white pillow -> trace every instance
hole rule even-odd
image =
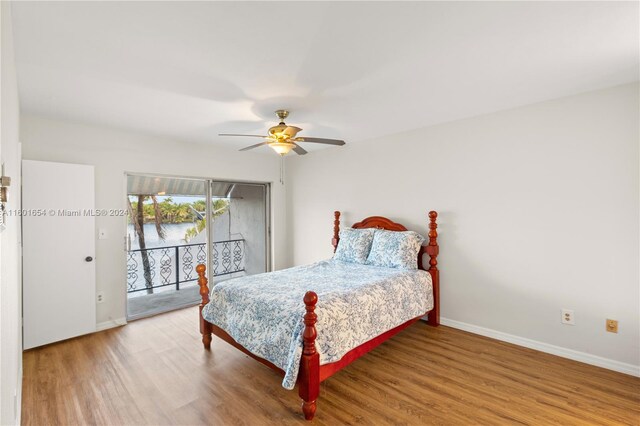
[[[375,230],[372,246],[365,264],[376,266],[403,269],[417,269],[417,256],[422,244],[425,239],[418,233],[411,231],[403,231],[405,232],[382,230]]]
[[[339,240],[337,248],[333,258],[336,260],[347,262],[364,264],[366,262],[374,237],[374,229],[363,229],[343,228],[339,234]]]

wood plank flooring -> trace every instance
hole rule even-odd
[[[323,383],[314,425],[373,424],[467,425],[528,424],[533,425],[640,424],[640,379],[564,359],[445,327],[433,328],[420,321]],[[204,351],[200,343],[196,307],[133,322],[126,326],[28,351],[24,354],[24,373],[22,419],[24,425],[166,425],[215,425],[310,424],[302,419],[297,392],[283,390],[280,376],[213,336],[212,352]]]

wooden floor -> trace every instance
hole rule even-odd
[[[640,424],[640,379],[444,327],[432,328],[420,321],[322,384],[315,424],[420,424],[424,425],[513,424]],[[131,323],[126,326],[29,351],[24,354],[24,374],[22,420],[24,425],[129,424],[215,424],[309,424],[302,419],[297,391],[284,391],[278,375],[215,337],[211,353],[203,350],[197,330],[197,309],[190,308]]]

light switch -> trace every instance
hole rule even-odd
[[[107,234],[107,230],[105,229],[99,229],[98,234],[98,239],[103,240],[108,238]]]

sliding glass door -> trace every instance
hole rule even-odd
[[[134,175],[128,175],[127,180],[127,195],[128,219],[126,240],[127,250],[127,314],[129,320],[192,305],[198,301],[197,275],[194,268],[197,264],[207,262],[207,244],[203,224],[206,207],[206,192],[207,182],[204,180]]]
[[[269,186],[264,184],[217,181],[211,181],[210,186],[212,226],[209,228],[211,249],[210,254],[209,276],[216,282],[239,276],[268,272],[269,268],[268,196]]]
[[[131,320],[197,304],[200,299],[195,266],[200,263],[208,264],[207,275],[213,283],[241,276],[269,271],[269,184],[215,181],[210,179],[198,179],[139,175],[129,174],[127,178],[127,194],[128,218],[126,238],[127,280],[127,318]]]

